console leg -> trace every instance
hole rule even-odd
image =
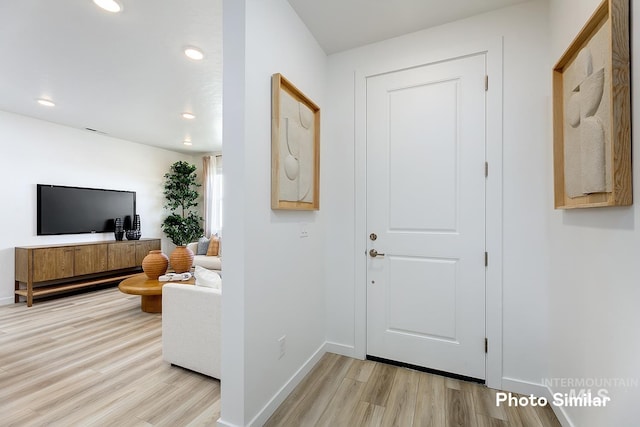
[[[33,284],[29,282],[27,284],[27,307],[31,307],[33,303]]]

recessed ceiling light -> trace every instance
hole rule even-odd
[[[192,146],[192,142],[189,140],[185,140],[184,142],[183,140],[183,144],[186,146]]]
[[[50,107],[54,107],[55,105],[56,104],[52,101],[48,99],[42,98],[36,100],[39,104],[45,106]]]
[[[190,120],[195,119],[195,115],[191,113],[187,112],[183,112],[182,115],[183,118],[188,119]]]
[[[93,0],[94,3],[101,8],[109,12],[116,13],[121,12],[123,8],[121,4],[118,1],[114,0]]]
[[[199,49],[195,47],[189,47],[185,48],[184,52],[186,56],[190,58],[190,59],[197,60],[197,61],[201,60],[205,57],[204,56],[203,52]]]

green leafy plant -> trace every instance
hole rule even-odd
[[[198,206],[196,201],[199,195],[197,189],[201,185],[196,182],[197,175],[195,174],[196,166],[183,161],[178,161],[172,165],[169,172],[165,174],[164,195],[167,201],[164,207],[169,209],[172,213],[162,222],[162,230],[176,246],[183,246],[196,240],[203,235],[203,229],[201,225],[203,218],[199,216],[197,212],[192,209]]]

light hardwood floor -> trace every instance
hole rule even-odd
[[[36,303],[30,309],[23,303],[0,307],[0,426],[53,426],[215,426],[219,417],[220,381],[162,362],[161,345],[161,315],[140,312],[140,297],[122,294],[115,288]]]
[[[25,426],[214,426],[220,414],[220,383],[216,380],[163,362],[161,352],[161,314],[141,313],[139,297],[120,293],[114,288],[47,301],[38,301],[29,309],[24,303],[0,307],[0,426]],[[495,407],[495,391],[482,386],[369,361],[362,361],[327,353],[268,421],[267,426],[329,426],[336,427],[383,426],[430,426],[437,427],[460,426],[560,426],[551,409]]]
[[[561,426],[550,407],[528,407],[512,408],[495,405],[495,391],[481,385],[370,361],[362,361],[327,353],[298,386],[266,423],[266,427],[285,426],[350,426],[447,427],[460,426],[497,427],[516,426],[520,427]]]

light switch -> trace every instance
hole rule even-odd
[[[305,238],[309,236],[308,228],[308,224],[306,223],[300,223],[299,226],[299,237],[301,238]]]

